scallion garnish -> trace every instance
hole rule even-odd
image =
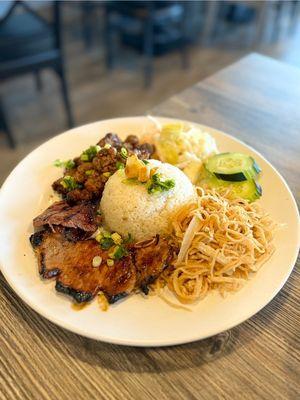
[[[119,169],[124,169],[125,167],[123,163],[118,161],[116,163],[116,167],[119,171]]]
[[[100,241],[100,245],[102,249],[106,250],[113,246],[115,244],[112,238],[110,237],[102,237]]]
[[[115,244],[120,245],[122,243],[122,239],[121,234],[120,236],[117,232],[113,232],[115,233],[111,234],[111,238],[112,238]]]
[[[112,259],[107,259],[107,264],[110,268],[111,267],[114,265],[114,260]]]
[[[127,238],[123,239],[123,243],[125,244],[129,244],[134,242],[134,238],[132,237],[131,233],[128,233],[128,234]]]
[[[66,175],[61,179],[60,183],[63,187],[69,191],[72,190],[76,189],[81,187],[82,186],[78,183],[76,181],[73,176]]]
[[[122,179],[122,183],[129,185],[135,185],[144,184],[141,182],[136,178],[128,178],[123,180]]]
[[[151,177],[151,178],[147,184],[147,190],[149,194],[152,194],[170,190],[171,189],[175,186],[175,181],[172,179],[168,179],[164,181],[161,179],[161,175],[157,173]]]
[[[117,246],[115,251],[114,252],[113,257],[115,260],[119,260],[123,257],[127,255],[128,253],[124,246],[120,245],[118,246]]]
[[[98,145],[94,145],[96,146],[91,146],[82,153],[80,159],[83,161],[88,162],[86,161],[91,161],[101,149],[102,148]]]
[[[150,162],[146,160],[142,160],[142,162],[146,165],[150,164],[148,163]]]
[[[123,159],[127,159],[128,155],[128,152],[126,148],[124,147],[122,147],[120,151],[120,154]]]
[[[66,169],[71,169],[75,167],[75,162],[72,160],[71,159],[66,161],[63,161],[59,159],[58,159],[54,161],[54,166],[57,167],[62,167]]]

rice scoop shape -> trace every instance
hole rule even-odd
[[[171,221],[174,214],[185,204],[196,201],[196,197],[195,188],[185,174],[178,168],[169,164],[154,160],[148,160],[150,167],[157,168],[156,172],[160,175],[163,180],[172,179],[175,183],[174,187],[168,190],[155,193],[148,193],[147,185],[137,181],[127,179],[124,169],[119,170],[112,175],[106,183],[100,204],[100,210],[104,218],[104,222],[108,229],[117,232],[125,237],[129,234],[137,241],[149,239],[157,234],[166,235],[170,233],[172,229]]]

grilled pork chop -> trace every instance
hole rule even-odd
[[[42,277],[46,279],[56,277],[56,289],[61,292],[71,295],[79,303],[91,300],[101,289],[107,295],[108,299],[113,299],[114,297],[129,293],[133,290],[136,280],[136,273],[130,256],[125,256],[120,260],[115,262],[112,267],[108,267],[106,263],[108,256],[108,252],[101,249],[98,242],[92,239],[74,242],[70,241],[60,232],[53,232],[45,230],[32,235],[30,240],[38,258],[39,271]],[[94,256],[100,256],[103,261],[99,267],[95,268],[92,266]]]
[[[51,227],[58,225],[68,228],[73,228],[80,229],[85,232],[93,233],[97,230],[97,226],[96,205],[90,202],[85,202],[75,205],[71,205],[64,201],[57,201],[49,207],[41,214],[34,219],[33,224],[35,228],[40,228],[40,227],[49,225]]]
[[[158,234],[157,236],[152,239],[139,244],[133,245],[131,247],[132,254],[134,261],[136,269],[136,287],[141,288],[144,293],[148,295],[148,285],[154,282],[171,260],[172,253],[168,242],[166,239],[160,238]]]
[[[120,259],[115,261],[113,267],[108,267],[106,263],[108,256],[109,250],[102,250],[97,241],[93,239],[81,240],[76,242],[68,240],[63,231],[55,232],[46,230],[34,233],[30,239],[32,245],[37,255],[40,275],[46,279],[56,277],[56,290],[72,296],[76,302],[80,303],[92,300],[99,291],[103,291],[111,304],[130,293],[136,288],[141,288],[147,294],[147,285],[155,280],[167,265],[170,259],[171,252],[166,239],[157,237],[153,242],[144,247],[134,248],[134,246],[128,249],[128,254]],[[94,256],[99,256],[103,259],[101,265],[96,268],[92,266]]]

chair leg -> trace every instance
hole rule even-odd
[[[187,26],[187,15],[188,9],[187,11],[188,4],[184,2],[183,7],[183,14],[181,24],[181,41],[180,45],[181,57],[182,68],[184,69],[188,69],[190,64],[189,61],[188,47]]]
[[[190,65],[188,52],[186,43],[181,46],[181,61],[182,69],[186,70],[188,69]]]
[[[293,0],[290,6],[290,19],[289,30],[289,34],[294,34],[296,30],[297,26],[297,22],[299,17],[300,11],[300,1],[298,0]]]
[[[277,42],[280,36],[281,30],[281,18],[283,13],[284,7],[284,2],[280,1],[278,1],[276,5],[276,11],[275,17],[273,23],[272,41],[275,42]]]
[[[215,27],[217,20],[218,15],[221,5],[221,3],[217,1],[208,1],[210,2],[205,2],[205,14],[204,25],[202,31],[202,38],[201,40],[202,44],[207,45],[211,42],[213,34],[215,33]]]
[[[56,66],[55,70],[58,75],[60,79],[62,94],[63,99],[67,116],[67,123],[69,128],[72,128],[74,125],[74,120],[72,111],[70,103],[68,91],[65,74],[63,66],[61,64],[57,66]]]
[[[145,64],[144,69],[144,82],[145,88],[149,88],[151,86],[153,75],[153,48],[154,44],[153,42],[154,38],[153,27],[153,21],[151,15],[147,18],[147,19],[144,26],[144,60]]]
[[[272,6],[273,8],[273,3],[271,2],[265,1],[257,4],[259,4],[257,11],[257,12],[255,24],[255,36],[253,40],[253,46],[259,46],[263,43],[265,36],[265,31],[266,23],[268,19]]]
[[[36,71],[35,74],[36,87],[39,92],[41,91],[43,86],[42,83],[41,75],[40,71]]]
[[[0,130],[3,130],[6,135],[7,140],[9,145],[11,148],[15,148],[16,146],[16,144],[9,126],[6,118],[2,103],[1,98],[0,100]]]
[[[104,39],[105,44],[106,60],[106,66],[108,70],[112,70],[114,66],[114,28],[111,19],[110,11],[106,7],[105,12],[105,18]]]
[[[85,46],[87,49],[91,47],[92,39],[93,39],[92,30],[92,23],[91,19],[93,11],[93,6],[91,2],[85,1],[81,3],[81,16],[82,34],[84,41]]]

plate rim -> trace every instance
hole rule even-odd
[[[251,310],[242,316],[235,318],[231,324],[221,327],[210,329],[210,332],[203,336],[199,337],[199,332],[184,339],[149,340],[145,339],[141,340],[129,339],[112,338],[108,336],[98,336],[90,334],[83,329],[79,328],[74,329],[74,327],[66,321],[50,316],[46,314],[43,307],[39,307],[37,303],[31,302],[13,282],[2,265],[1,254],[0,255],[0,269],[6,281],[19,298],[38,314],[56,325],[73,333],[95,340],[113,344],[137,347],[158,347],[171,346],[190,343],[207,338],[231,329],[241,324],[258,313],[272,301],[288,280],[296,263],[298,255],[300,243],[300,218],[297,203],[294,196],[285,179],[273,165],[258,151],[251,146],[239,139],[219,129],[196,122],[172,117],[151,115],[154,118],[161,120],[166,120],[181,121],[197,125],[204,129],[212,130],[248,148],[264,160],[279,178],[287,191],[292,202],[295,213],[297,216],[297,237],[298,247],[291,258],[293,261],[286,270],[284,274],[284,279],[281,280],[275,291],[272,291],[267,300],[253,313]],[[55,140],[62,135],[69,134],[77,130],[100,123],[109,123],[113,121],[129,120],[147,118],[147,115],[137,115],[124,117],[112,118],[96,121],[76,127],[61,133],[47,140],[34,149],[19,162],[10,173],[3,183],[0,190],[0,198],[3,191],[13,177],[15,170],[19,169],[25,161],[34,153],[39,151],[50,142]]]

